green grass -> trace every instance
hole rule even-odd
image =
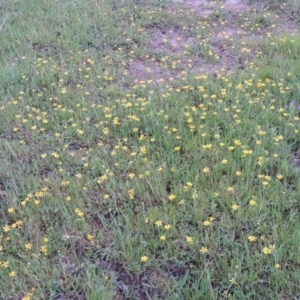
[[[300,13],[300,2],[296,0],[289,0],[285,1],[281,0],[268,0],[264,1],[256,0],[249,0],[247,1],[251,4],[256,3],[262,3],[268,7],[268,8],[277,12],[278,13],[280,13],[281,17],[284,16],[288,17],[288,20],[291,20],[296,22],[299,23],[300,19],[299,17]]]
[[[300,298],[299,152],[300,122],[299,113],[300,97],[299,74],[300,38],[298,32],[278,34],[277,27],[286,25],[276,17],[278,1],[265,1],[262,10],[257,9],[257,0],[248,3],[253,12],[245,10],[229,12],[223,0],[211,4],[211,13],[205,16],[167,1],[55,1],[11,0],[0,4],[0,177],[0,299],[74,299],[98,300],[103,299],[295,299]],[[287,13],[298,3],[287,2]],[[291,23],[296,24],[294,16],[285,14]],[[151,46],[154,42],[160,45],[158,50]]]

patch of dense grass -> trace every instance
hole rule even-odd
[[[171,2],[159,2],[68,1],[58,2],[23,0],[14,0],[1,3],[0,56],[1,60],[0,87],[1,98],[0,111],[0,265],[1,284],[0,299],[169,299],[291,299],[299,297],[299,254],[300,244],[299,207],[299,108],[300,104],[299,69],[300,40],[298,33],[275,36],[277,20],[273,12],[258,11],[255,6],[240,6],[239,12],[235,6],[230,12],[223,2],[210,4],[208,12],[204,16],[198,8],[186,10]]]

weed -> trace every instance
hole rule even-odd
[[[179,1],[57,1],[10,0],[1,4],[0,27],[0,152],[0,266],[1,282],[0,299],[90,299],[223,299],[293,299],[299,297],[299,186],[299,110],[300,104],[299,73],[300,37],[297,31],[289,32],[285,19],[294,29],[297,25],[297,2],[265,1],[217,1],[211,2]]]

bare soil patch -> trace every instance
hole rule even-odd
[[[167,52],[168,54],[172,54],[179,55],[184,50],[185,46],[192,46],[195,40],[195,37],[184,37],[180,34],[178,30],[172,29],[168,29],[170,30],[164,30],[164,32],[161,31],[163,30],[157,30],[155,34],[156,36],[155,38],[149,41],[149,45],[152,50],[159,52],[159,51],[163,52]]]
[[[298,152],[296,152],[292,154],[292,162],[294,166],[298,169],[300,169],[300,153]]]
[[[226,10],[232,13],[238,13],[246,11],[249,9],[249,5],[247,5],[244,1],[240,0],[226,0],[225,5],[225,10]]]
[[[224,38],[222,39],[227,39],[235,37],[235,38],[247,35],[247,34],[244,30],[240,28],[230,27],[224,27],[226,28],[222,28],[222,30],[214,34],[213,38],[217,39]]]
[[[195,43],[196,37],[186,37],[182,35],[178,29],[172,28],[156,28],[153,34],[154,37],[148,41],[148,47],[153,54],[153,55],[152,58],[148,58],[129,61],[127,65],[127,71],[130,76],[133,77],[135,82],[144,83],[142,82],[153,83],[157,83],[172,80],[174,78],[181,76],[180,71],[188,70],[192,69],[199,60],[197,57],[191,57],[184,54],[185,51]],[[159,55],[163,57],[171,57],[175,61],[180,61],[180,64],[176,64],[176,68],[172,68],[163,60],[153,58],[154,55]]]
[[[148,60],[144,60],[138,59],[140,60],[133,60],[129,62],[127,66],[128,75],[134,78],[134,82],[142,84],[145,83],[154,83],[163,82],[167,79],[171,77],[172,77],[171,71],[169,70],[164,70],[160,67],[159,63],[154,61]]]
[[[237,41],[247,41],[252,38],[257,39],[261,37],[255,33],[249,33],[236,22],[239,15],[250,10],[253,6],[246,3],[246,0],[226,0],[222,6],[215,1],[201,0],[171,0],[171,9],[182,9],[195,11],[201,15],[207,15],[220,8],[225,12],[234,16],[230,21],[208,37],[208,42],[213,52],[220,58],[217,60],[211,59],[207,55],[205,48],[203,50],[201,43],[196,36],[185,36],[181,33],[179,28],[168,27],[162,28],[149,27],[153,38],[148,41],[148,49],[152,52],[154,56],[164,57],[169,56],[175,61],[180,61],[180,63],[176,63],[176,67],[171,66],[160,59],[155,59],[151,56],[134,60],[128,62],[127,69],[128,75],[134,78],[134,82],[141,83],[155,83],[175,80],[182,78],[182,72],[190,72],[197,75],[203,73],[207,74],[218,73],[218,70],[227,71],[235,69],[243,69],[244,65],[243,61],[248,59],[245,51],[241,55],[235,45]],[[193,48],[193,52],[188,50]]]
[[[190,10],[197,12],[199,15],[206,16],[213,12],[213,9],[214,7],[209,1],[205,0],[172,0],[175,6],[176,5],[182,6],[187,9]]]

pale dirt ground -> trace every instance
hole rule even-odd
[[[172,57],[176,61],[181,61],[174,68],[168,67],[154,59],[144,58],[128,61],[127,69],[128,75],[134,79],[135,83],[143,84],[146,83],[156,83],[170,81],[175,81],[183,77],[186,72],[190,72],[196,75],[207,74],[217,74],[220,70],[227,72],[236,69],[243,69],[248,60],[239,58],[237,54],[237,49],[233,46],[234,42],[257,40],[264,36],[264,32],[246,32],[238,20],[241,14],[251,13],[252,9],[262,9],[259,5],[251,5],[247,4],[247,0],[227,0],[222,4],[216,1],[202,0],[172,0],[168,5],[168,11],[184,10],[199,15],[199,20],[203,20],[207,19],[218,10],[228,15],[228,20],[220,29],[209,35],[201,38],[206,40],[210,48],[219,58],[217,61],[210,61],[196,54],[184,55],[186,47],[201,47],[199,44],[199,37],[191,36],[184,36],[180,29],[171,27],[162,29],[158,28],[154,30],[153,38],[148,41],[148,48],[154,53],[158,53],[162,56]],[[286,32],[292,32],[295,26],[287,23],[283,21],[278,23],[277,31],[281,33]]]
[[[166,56],[171,56],[176,59],[180,58],[181,62],[180,66],[183,71],[187,70],[196,74],[209,73],[215,72],[219,69],[227,70],[232,69],[235,64],[234,53],[220,43],[222,39],[241,38],[247,36],[245,31],[241,28],[226,25],[212,37],[209,36],[209,44],[213,52],[219,56],[218,62],[208,62],[198,56],[184,57],[183,52],[187,46],[192,47],[197,41],[197,37],[186,37],[181,34],[180,30],[173,28],[157,29],[154,38],[148,41],[149,49]],[[159,62],[148,59],[140,59],[138,60],[129,61],[127,70],[129,75],[135,78],[135,83],[154,82],[163,82],[170,79],[173,80],[183,75],[175,69],[162,67]],[[220,5],[220,3],[212,2],[205,0],[173,0],[170,5],[169,10],[185,9],[198,14],[200,18],[206,18],[216,10]],[[247,11],[250,7],[241,0],[227,0],[223,5],[223,9],[234,18],[239,13]]]

